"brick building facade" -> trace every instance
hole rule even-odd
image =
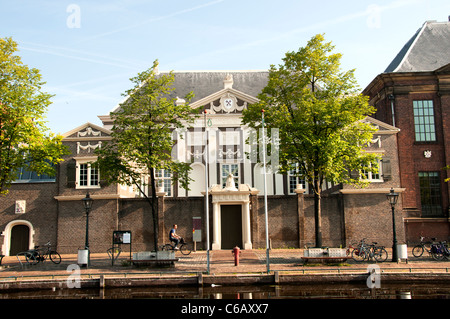
[[[398,136],[398,150],[401,186],[406,189],[402,195],[403,203],[403,212],[405,219],[406,237],[408,242],[417,242],[420,236],[435,237],[441,240],[447,240],[450,235],[449,212],[449,184],[444,180],[448,177],[448,171],[443,168],[450,164],[450,55],[450,22],[427,21],[407,43],[384,72],[376,77],[362,92],[370,97],[370,103],[376,107],[376,118],[400,129]]]

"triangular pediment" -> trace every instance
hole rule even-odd
[[[395,134],[399,132],[401,130],[398,128],[393,126],[376,119],[368,116],[361,122],[365,122],[370,124],[374,126],[377,130],[377,134]]]
[[[236,113],[240,113],[247,108],[248,104],[252,104],[257,103],[259,99],[245,93],[232,88],[224,88],[191,104],[191,108],[197,108],[202,107],[207,110],[212,114],[222,113],[225,114]]]
[[[109,139],[110,137],[111,131],[97,125],[88,122],[84,124],[67,132],[62,135],[64,140],[85,140],[94,139],[98,140],[103,139]]]

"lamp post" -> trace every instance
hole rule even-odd
[[[394,188],[391,188],[390,193],[386,195],[390,205],[391,205],[392,213],[393,233],[393,240],[392,261],[396,262],[398,258],[397,253],[397,240],[396,236],[395,215],[395,206],[397,202],[399,194],[394,192]]]
[[[90,196],[89,192],[87,192],[86,197],[82,199],[83,204],[86,211],[86,227],[85,246],[85,250],[87,250],[88,258],[88,265],[89,263],[89,214],[91,210],[93,202],[93,200]]]

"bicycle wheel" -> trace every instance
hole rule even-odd
[[[371,257],[371,253],[370,248],[367,248],[365,249],[360,253],[362,258],[363,258],[363,261],[370,261]]]
[[[353,248],[351,255],[353,260],[358,261],[363,261],[365,258],[365,251],[357,248],[355,248],[354,250]]]
[[[162,246],[162,250],[164,251],[168,251],[173,250],[173,249],[172,245],[168,244],[166,244]]]
[[[49,254],[50,259],[53,263],[58,264],[61,262],[61,258],[60,254],[55,251],[51,251]]]
[[[180,252],[184,255],[189,255],[191,252],[191,250],[188,244],[182,244],[180,248]]]
[[[417,245],[412,249],[412,253],[414,257],[421,257],[424,251],[424,247],[421,245]]]
[[[433,259],[437,261],[442,261],[444,258],[444,256],[442,252],[432,252],[431,254]]]
[[[388,256],[388,254],[385,248],[381,247],[377,247],[379,248],[375,248],[374,253],[375,260],[379,262],[383,262],[387,260]]]

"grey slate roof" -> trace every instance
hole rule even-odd
[[[416,72],[433,71],[441,67],[450,63],[450,22],[443,22],[427,21],[414,35],[405,45],[386,69],[384,73],[397,72]]]
[[[194,91],[195,97],[191,101],[191,103],[201,99],[223,89],[224,87],[224,80],[229,73],[233,76],[233,89],[237,90],[252,96],[257,97],[258,95],[266,85],[268,81],[268,71],[187,71],[183,72],[174,72],[175,80],[173,84],[175,90],[172,95],[184,98],[190,91]]]
[[[174,71],[174,82],[171,87],[175,90],[170,94],[169,98],[179,98],[184,99],[187,94],[192,91],[194,92],[195,96],[190,102],[191,103],[224,89],[224,81],[228,74],[233,75],[233,83],[232,88],[252,96],[256,98],[268,82],[268,71]],[[117,112],[120,108],[120,104],[124,102],[129,97],[126,97],[113,108],[110,112]],[[169,73],[167,72],[160,72],[160,74]]]

